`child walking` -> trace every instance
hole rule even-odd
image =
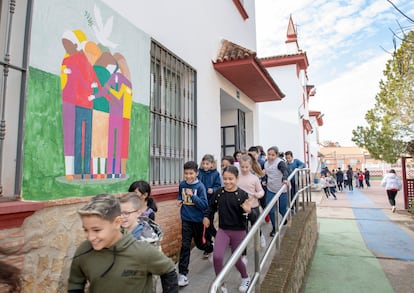
[[[325,173],[321,173],[320,176],[320,182],[321,186],[324,191],[326,198],[329,198],[330,194],[329,187]]]
[[[266,196],[267,206],[281,188],[282,188],[283,184],[288,185],[289,183],[287,179],[289,172],[287,166],[285,162],[279,155],[279,149],[275,146],[273,146],[268,149],[267,154],[267,160],[265,163],[265,172],[267,176],[267,192]],[[280,195],[279,200],[279,213],[283,216],[287,213],[288,207],[287,192],[285,192]],[[274,208],[273,206],[269,214],[272,225],[272,230],[269,237],[274,237],[276,232],[275,231],[275,224]]]
[[[148,182],[147,182],[143,180],[139,180],[132,183],[129,188],[128,192],[135,192],[138,197],[141,201],[141,207],[139,216],[147,217],[154,221],[155,221],[155,214],[158,210],[155,200],[151,197],[150,198],[151,192],[151,188]]]
[[[152,275],[160,275],[163,291],[178,293],[177,275],[172,260],[163,254],[159,249],[144,241],[138,241],[129,233],[121,229],[121,210],[119,202],[115,196],[106,194],[95,195],[85,206],[78,210],[81,220],[86,240],[80,244],[76,251],[72,261],[68,283],[68,293],[85,292],[86,283],[90,284],[88,292],[95,293],[126,292],[153,292]]]
[[[392,168],[383,178],[381,182],[381,186],[386,188],[386,190],[389,202],[392,207],[392,212],[394,213],[396,209],[396,203],[395,199],[398,192],[402,187],[402,183],[400,178],[396,175],[396,171]]]
[[[248,194],[237,186],[238,170],[236,166],[226,166],[223,171],[223,177],[224,187],[220,188],[213,196],[208,209],[205,212],[203,222],[205,226],[211,225],[210,219],[214,213],[218,211],[219,217],[219,228],[215,240],[213,259],[214,269],[217,276],[220,273],[223,267],[224,256],[226,248],[230,245],[233,253],[246,236],[246,226],[245,213],[250,213],[251,205]],[[240,272],[242,280],[238,290],[241,292],[246,292],[250,284],[250,279],[248,275],[246,266],[240,258],[236,264],[236,269]],[[223,285],[222,292],[226,293],[227,289]]]
[[[205,187],[197,178],[198,164],[193,161],[189,161],[184,164],[184,179],[179,186],[177,205],[181,207],[180,211],[182,223],[182,241],[178,268],[179,270],[178,285],[182,287],[189,284],[188,277],[189,269],[188,269],[190,258],[192,238],[198,249],[203,250],[208,253],[213,252],[213,247],[212,243],[204,238],[204,231],[203,220],[204,212],[207,208],[208,204]]]
[[[221,187],[221,182],[220,173],[216,169],[215,164],[215,160],[213,155],[207,154],[203,156],[198,173],[197,178],[203,183],[207,193],[207,199],[209,203],[212,196],[217,189]],[[207,241],[212,242],[212,238],[215,237],[217,232],[214,225],[210,225],[206,231],[205,237]],[[203,254],[204,258],[208,258],[209,254],[206,250]],[[213,223],[213,218],[209,220]]]
[[[264,191],[261,184],[259,177],[263,177],[263,172],[259,164],[254,157],[249,154],[245,154],[241,156],[239,163],[240,163],[240,170],[241,170],[238,181],[238,186],[243,190],[248,193],[249,197],[251,200],[251,211],[248,215],[248,219],[253,227],[254,223],[255,224],[260,214],[260,208],[259,199],[264,196]],[[261,233],[260,241],[261,247],[266,247],[266,240],[263,234]],[[244,258],[246,254],[245,252],[243,258]],[[247,263],[246,259],[244,262]]]
[[[326,178],[329,194],[333,196],[335,200],[337,200],[336,193],[335,195],[336,189],[336,182],[332,174],[333,173],[328,172]]]

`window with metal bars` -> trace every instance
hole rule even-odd
[[[196,136],[197,132],[196,115],[196,71],[182,60],[156,42],[152,40],[151,51],[151,71],[150,94],[150,182],[154,185],[163,185],[178,184],[182,178],[183,171],[183,164],[187,161],[196,159]]]

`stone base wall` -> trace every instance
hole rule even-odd
[[[305,206],[305,210],[300,211],[295,215],[290,228],[286,231],[281,243],[280,253],[276,254],[262,283],[260,292],[265,293],[295,293],[300,292],[304,282],[307,270],[311,262],[316,246],[318,234],[318,230],[316,210],[316,204],[312,202]]]

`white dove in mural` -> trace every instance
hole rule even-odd
[[[113,21],[113,16],[110,16],[104,25],[100,10],[96,5],[94,7],[95,21],[92,27],[95,33],[95,35],[99,43],[106,47],[115,48],[119,45],[109,40],[110,34],[112,33]]]

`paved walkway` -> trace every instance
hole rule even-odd
[[[403,210],[402,191],[397,197],[397,213],[392,213],[385,191],[380,185],[380,181],[372,181],[372,188],[358,189],[352,191],[338,192],[338,200],[328,199],[321,195],[318,204],[317,211],[319,227],[319,237],[315,254],[305,285],[304,293],[323,292],[395,292],[400,293],[414,292],[414,284],[412,277],[414,270],[414,219],[407,211]]]
[[[378,181],[372,181],[372,187],[360,190],[355,188],[353,192],[347,191],[337,193],[338,200],[328,199],[320,193],[313,193],[312,198],[317,204],[317,212],[319,228],[319,237],[314,257],[304,287],[304,293],[332,293],[350,292],[355,293],[386,293],[390,292],[403,293],[414,292],[414,283],[413,279],[414,269],[414,219],[407,211],[403,210],[402,191],[397,197],[397,211],[392,213],[385,191],[380,185]],[[189,270],[189,285],[180,289],[180,293],[194,292],[201,293],[208,292],[208,288],[215,276],[212,265],[207,259],[203,259],[202,252],[197,249],[192,249]],[[229,293],[236,292],[240,281],[240,275],[234,267],[231,275],[226,283]],[[270,231],[270,225],[265,223],[263,230],[267,238]],[[249,272],[253,272],[253,260],[249,258]],[[157,292],[161,292],[159,286]]]

